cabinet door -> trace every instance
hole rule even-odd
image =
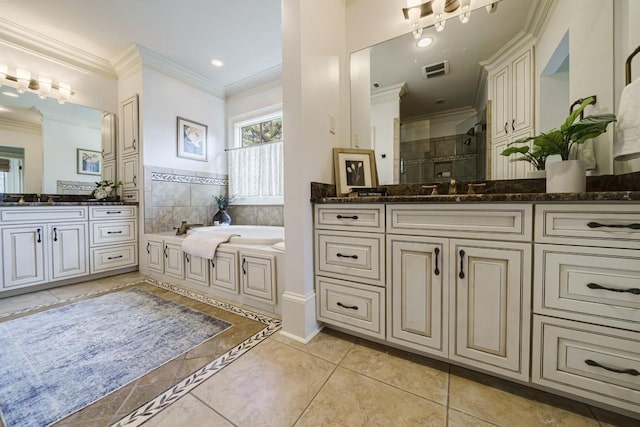
[[[168,243],[165,243],[164,248],[164,270],[166,275],[175,277],[180,279],[184,279],[184,253],[183,253],[180,245]]]
[[[27,226],[25,227],[11,227],[2,229],[3,270],[4,288],[15,288],[43,283],[46,281],[45,266],[45,235],[43,226]]]
[[[119,156],[124,156],[138,154],[139,142],[138,97],[139,96],[135,95],[121,103],[121,137],[119,141]]]
[[[51,244],[51,270],[50,281],[59,280],[88,274],[87,261],[87,223],[67,224],[49,224],[47,234]]]
[[[480,241],[450,240],[450,272],[452,291],[450,314],[450,358],[474,366],[520,380],[527,380],[529,372],[529,361],[531,266],[531,244]]]
[[[508,140],[503,138],[501,141],[497,142],[492,145],[492,165],[491,178],[495,180],[509,179],[510,175],[510,158],[513,156],[501,156],[502,151],[507,148]]]
[[[162,240],[147,240],[145,251],[146,251],[146,265],[149,270],[163,274],[164,272],[164,248]]]
[[[103,160],[104,162],[111,161],[115,161],[116,145],[116,118],[115,114],[103,112],[101,118],[101,140]],[[109,179],[108,177],[103,179]]]
[[[185,279],[197,284],[207,286],[209,285],[209,260],[201,257],[193,256],[189,254],[185,254]]]
[[[122,172],[121,170],[122,178],[122,186],[123,190],[134,190],[138,189],[138,156],[130,156],[122,159]]]
[[[496,72],[492,78],[493,91],[492,106],[493,117],[492,118],[493,140],[505,137],[511,133],[510,105],[511,101],[510,82],[510,70],[509,65]]]
[[[442,259],[448,256],[447,239],[429,238],[417,238],[390,235],[387,239],[387,263],[390,267],[387,294],[387,304],[388,340],[412,348],[446,357],[448,353],[447,330],[448,287],[443,285],[448,283],[448,275]]]
[[[532,127],[532,100],[533,96],[532,87],[532,51],[528,50],[511,62],[511,69],[511,90],[511,120],[509,124],[511,132],[520,132],[528,129]]]
[[[240,253],[242,291],[244,295],[258,299],[272,304],[276,304],[276,293],[275,286],[276,282],[275,275],[275,256],[267,256],[252,254]]]
[[[103,163],[102,178],[103,180],[114,181],[117,179],[116,168],[116,162],[114,161],[106,161]]]
[[[223,252],[218,250],[213,261],[211,272],[212,276],[212,280],[211,281],[212,287],[232,292],[235,294],[239,294],[239,289],[237,277],[237,256],[235,252]]]

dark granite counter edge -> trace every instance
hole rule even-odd
[[[79,201],[57,202],[50,203],[46,202],[26,202],[22,203],[16,202],[6,202],[0,201],[0,207],[44,207],[67,206],[125,206],[123,205],[136,206],[140,204],[137,202],[113,201]]]

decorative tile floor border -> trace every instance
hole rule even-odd
[[[113,427],[132,427],[140,425],[185,395],[241,356],[281,328],[281,321],[277,319],[235,306],[227,303],[221,302],[209,297],[151,278],[141,280],[183,296],[208,304],[212,306],[252,320],[265,324],[266,327],[186,378],[149,402],[143,405],[114,424]]]
[[[176,182],[181,183],[199,184],[212,185],[219,185],[223,186],[228,185],[228,178],[206,177],[191,176],[175,174],[155,172],[151,172],[151,177],[152,181]]]

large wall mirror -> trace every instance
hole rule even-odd
[[[60,104],[53,98],[41,99],[34,93],[17,93],[15,89],[5,86],[0,89],[0,193],[77,194],[89,194],[94,187],[96,182],[102,180],[102,111],[70,103]]]
[[[430,27],[423,29],[422,38],[431,38],[431,44],[420,48],[411,32],[351,54],[351,146],[375,149],[380,184],[447,181],[451,179],[482,180],[491,178],[492,159],[491,104],[490,64],[524,38],[533,46],[530,79],[533,124],[530,131],[538,133],[560,125],[574,100],[597,94],[598,103],[589,109],[593,113],[613,113],[613,1],[579,0],[545,1],[501,0],[491,12],[483,6],[473,10],[466,24],[456,17],[448,19],[442,32]],[[591,174],[612,173],[611,145],[613,136],[606,134],[594,143],[597,162]],[[509,73],[508,79],[518,80],[517,73]],[[542,20],[539,9],[546,3]]]

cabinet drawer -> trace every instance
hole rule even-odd
[[[11,223],[18,222],[22,223],[29,222],[46,222],[73,221],[86,220],[88,216],[87,207],[75,206],[77,207],[58,207],[54,208],[36,207],[18,207],[0,210],[0,220],[4,223]]]
[[[640,227],[640,204],[604,204],[551,205],[537,205],[535,217],[535,242],[610,247],[629,248],[640,249],[640,229],[635,229],[630,227]]]
[[[137,255],[136,244],[130,244],[99,248],[92,248],[90,251],[90,258],[91,262],[90,269],[92,274],[105,271],[127,267],[135,266],[138,264],[137,259]]]
[[[330,276],[338,278],[346,278],[380,286],[384,286],[385,271],[384,260],[384,234],[319,231],[316,235],[316,274]]]
[[[115,206],[94,206],[89,208],[89,220],[95,220],[129,218],[136,218],[136,206],[121,206],[117,205]]]
[[[326,323],[335,325],[367,335],[379,338],[385,338],[385,320],[384,316],[385,298],[383,289],[348,282],[340,280],[316,277],[316,290],[318,294],[317,307],[318,320]]]
[[[136,220],[126,220],[124,221],[109,221],[93,222],[91,225],[91,231],[90,246],[119,243],[122,242],[135,241],[137,236],[136,229]]]
[[[138,202],[139,200],[139,194],[137,190],[132,190],[134,191],[123,191],[122,195],[122,199],[127,202]]]
[[[384,232],[384,205],[360,205],[356,206],[332,205],[316,205],[315,210],[315,228],[320,229],[346,230],[345,229],[356,231]]]
[[[424,235],[450,237],[477,238],[489,238],[493,240],[530,241],[532,237],[532,205],[497,204],[478,206],[451,204],[442,205],[424,204],[404,205],[387,205],[387,232],[395,234]]]
[[[640,330],[640,251],[569,246],[536,244],[535,249],[534,309],[536,313],[570,318],[587,322],[607,323],[611,326]]]
[[[532,379],[534,383],[640,413],[640,333],[535,315],[534,319],[533,368]]]

